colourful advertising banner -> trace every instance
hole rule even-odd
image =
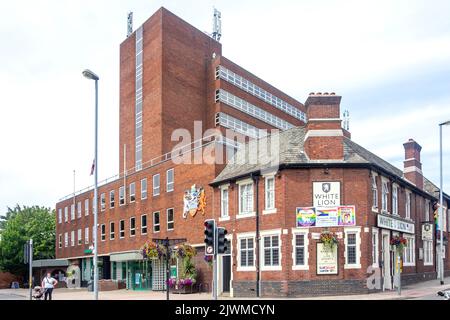
[[[337,207],[318,208],[314,207],[300,207],[296,208],[296,227],[328,227],[351,226],[356,226],[356,221],[355,206],[339,206]]]

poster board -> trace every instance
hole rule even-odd
[[[338,245],[334,245],[332,249],[327,248],[323,243],[319,242],[316,245],[316,275],[338,275]]]
[[[296,228],[305,227],[331,227],[354,226],[356,225],[356,217],[355,206],[340,206],[336,207],[321,208],[313,207],[296,207]]]

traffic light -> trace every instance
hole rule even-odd
[[[214,255],[215,253],[215,220],[213,219],[208,219],[210,220],[205,220],[204,224],[205,230],[204,229],[205,239],[204,238],[205,245],[205,255],[210,256]]]
[[[227,233],[227,230],[224,228],[221,227],[217,228],[217,233],[218,241],[217,239],[218,246],[217,250],[218,254],[222,254],[226,252],[228,248],[228,241],[225,237]]]

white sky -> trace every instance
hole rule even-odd
[[[2,111],[0,119],[1,154],[0,161],[0,214],[16,204],[54,206],[59,199],[73,191],[73,170],[77,171],[76,188],[80,189],[93,184],[89,172],[93,157],[94,85],[80,75],[83,69],[90,68],[100,75],[99,174],[100,180],[118,172],[119,44],[126,38],[126,13],[133,10],[135,29],[162,5],[201,30],[212,32],[212,7],[216,6],[222,13],[223,36],[222,41],[224,55],[302,102],[306,100],[308,92],[335,92],[343,96],[342,110],[349,109],[351,116],[351,129],[353,140],[403,169],[403,142],[412,137],[423,146],[423,169],[426,176],[439,183],[438,123],[450,119],[450,1],[377,0],[373,1],[330,0],[300,1],[164,1],[114,0],[78,1],[48,0],[32,1],[0,1],[0,104]],[[446,191],[450,193],[450,126],[444,129],[444,166]]]

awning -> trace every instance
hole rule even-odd
[[[118,262],[134,260],[142,260],[143,258],[142,253],[139,251],[134,251],[132,252],[128,252],[112,254],[110,256],[110,261]]]
[[[45,259],[43,260],[37,260],[33,261],[32,266],[35,267],[65,267],[69,266],[69,261],[65,259]]]

